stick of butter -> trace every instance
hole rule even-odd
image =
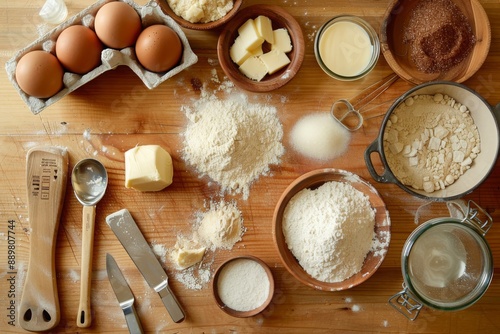
[[[125,188],[132,188],[144,192],[151,191],[158,191],[162,190],[171,184],[173,179],[173,167],[171,155],[158,145],[145,145],[141,146],[137,146],[125,152]]]

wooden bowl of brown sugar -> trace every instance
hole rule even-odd
[[[465,81],[477,72],[484,62],[488,54],[491,41],[491,29],[487,14],[481,4],[476,0],[424,0],[420,1],[402,0],[394,0],[389,6],[385,14],[380,33],[381,51],[391,68],[402,78],[414,84],[420,84],[426,82],[440,80],[454,81],[460,83]]]

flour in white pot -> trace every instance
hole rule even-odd
[[[285,208],[282,223],[282,230],[288,247],[307,273],[317,280],[330,283],[341,282],[355,274],[361,270],[365,257],[372,247],[372,241],[374,237],[375,211],[370,204],[369,198],[349,184],[342,182],[330,181],[313,190],[307,188],[302,190],[293,196]]]
[[[237,311],[248,311],[253,310],[263,305],[269,296],[270,282],[265,269],[258,263],[250,259],[237,259],[230,262],[224,266],[219,274],[217,282],[217,291],[222,302],[228,307]]]
[[[184,105],[183,109],[189,121],[184,134],[184,147],[182,153],[183,159],[190,165],[194,166],[201,176],[206,175],[222,187],[222,192],[233,194],[241,193],[244,199],[248,199],[251,184],[261,176],[269,174],[271,164],[278,164],[284,152],[284,148],[281,142],[283,134],[282,126],[277,116],[276,108],[264,105],[250,103],[244,94],[232,94],[224,100],[220,100],[214,95],[204,95],[190,107]]]
[[[452,184],[472,166],[474,160],[480,152],[480,140],[478,131],[467,107],[449,96],[438,93],[433,95],[417,95],[408,98],[395,109],[388,120],[384,133],[384,151],[388,165],[398,180],[404,184],[418,190],[422,189],[428,193],[443,189]]]

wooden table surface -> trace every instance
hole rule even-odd
[[[289,130],[300,116],[313,112],[327,112],[334,100],[351,97],[392,72],[382,56],[373,72],[362,80],[345,83],[329,78],[317,65],[313,51],[313,37],[323,22],[337,14],[348,13],[363,17],[378,30],[388,1],[275,0],[266,2],[282,6],[296,18],[303,30],[306,49],[304,62],[297,76],[285,86],[271,93],[247,93],[251,100],[275,106],[285,131],[283,142],[287,150],[280,164],[271,167],[272,175],[263,177],[253,184],[248,201],[238,196],[225,198],[235,200],[243,215],[246,232],[241,241],[230,251],[217,250],[211,270],[230,257],[249,253],[263,259],[272,269],[276,285],[275,295],[269,307],[258,316],[244,319],[230,317],[216,307],[209,282],[198,290],[191,289],[175,279],[177,272],[168,260],[161,261],[170,277],[171,285],[186,311],[187,319],[179,324],[173,323],[156,293],[150,289],[104,220],[106,216],[122,208],[129,208],[149,243],[169,249],[175,244],[177,232],[190,232],[195,213],[203,209],[206,201],[219,196],[218,186],[199,176],[181,159],[182,137],[187,121],[181,109],[200,97],[199,82],[212,91],[219,86],[213,79],[214,72],[224,82],[224,74],[217,61],[216,48],[218,32],[184,31],[200,61],[153,90],[148,90],[134,73],[126,67],[107,72],[36,115],[32,114],[9,81],[5,71],[0,71],[0,316],[0,333],[20,333],[25,331],[17,324],[20,314],[8,310],[9,305],[19,306],[29,258],[30,234],[26,187],[26,152],[33,147],[47,145],[66,147],[69,153],[69,170],[82,158],[93,157],[103,162],[109,172],[109,185],[105,197],[97,206],[92,278],[92,326],[86,329],[77,328],[76,321],[79,299],[82,207],[74,196],[69,181],[57,238],[56,265],[61,315],[60,325],[53,332],[106,333],[127,332],[125,320],[107,278],[105,267],[105,253],[114,255],[135,294],[138,312],[146,332],[197,333],[295,333],[339,332],[498,333],[500,328],[500,227],[494,225],[487,235],[496,264],[494,280],[485,295],[472,307],[460,312],[442,312],[424,308],[415,322],[409,321],[388,305],[388,298],[401,290],[402,280],[400,261],[402,247],[407,237],[416,228],[416,216],[422,220],[448,215],[442,205],[425,206],[426,202],[411,196],[393,184],[379,184],[370,177],[363,159],[365,148],[377,137],[382,116],[366,119],[363,128],[354,133],[347,153],[338,159],[323,163],[302,158],[289,147]],[[271,228],[274,207],[287,185],[303,173],[323,167],[331,167],[348,170],[370,181],[380,193],[389,210],[392,224],[392,239],[385,261],[372,277],[357,287],[340,292],[317,291],[300,283],[286,271],[273,244]],[[124,151],[142,144],[159,144],[172,154],[175,172],[173,185],[158,193],[141,193],[124,187]],[[3,64],[18,50],[27,45],[51,27],[43,24],[37,14],[44,0],[9,1],[0,0],[0,58]],[[479,92],[492,106],[500,102],[500,3],[496,0],[483,0],[483,5],[491,21],[492,39],[490,52],[482,68],[464,84]],[[485,182],[468,196],[491,214],[497,224],[500,220],[500,162]],[[413,86],[399,79],[374,105],[382,104],[371,111],[374,116],[381,115],[387,110],[388,103]],[[8,269],[8,226],[15,226],[15,269]],[[92,1],[66,0],[70,16],[91,5]],[[246,0],[243,6],[259,2]]]

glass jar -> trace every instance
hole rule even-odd
[[[350,15],[341,15],[332,18],[320,27],[316,35],[314,45],[314,51],[317,62],[324,72],[333,78],[344,81],[351,81],[359,79],[363,77],[371,71],[375,66],[379,57],[380,51],[380,44],[378,36],[374,29],[364,20],[358,17]]]
[[[390,298],[389,303],[401,313],[411,320],[415,320],[423,306],[438,310],[449,311],[455,311],[462,310],[472,305],[482,297],[490,285],[493,275],[493,260],[490,248],[484,236],[492,225],[492,217],[474,202],[469,200],[465,213],[465,218],[461,219],[449,217],[432,219],[418,226],[408,237],[403,247],[401,260],[404,283],[403,290]]]

